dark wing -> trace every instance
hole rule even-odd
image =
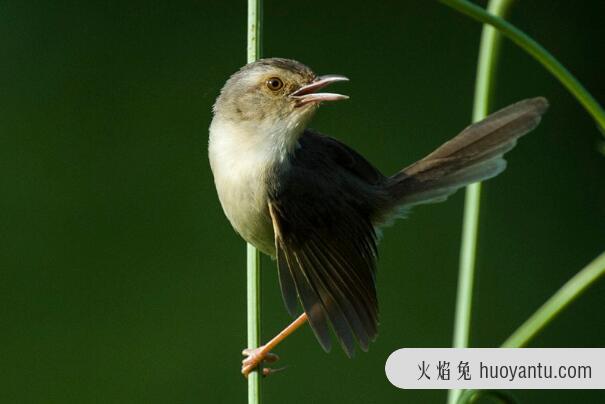
[[[376,236],[371,220],[374,208],[381,195],[383,176],[358,154],[335,140],[319,135],[307,133],[301,138],[300,145],[287,165],[281,168],[275,177],[279,179],[270,189],[269,209],[274,226],[280,283],[285,303],[290,313],[295,315],[297,296],[308,316],[310,325],[323,348],[328,351],[331,347],[329,331],[330,324],[348,356],[353,354],[356,339],[364,351],[377,334],[378,308],[375,288]]]

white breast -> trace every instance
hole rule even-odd
[[[209,150],[209,157],[220,202],[227,217],[236,231],[246,240],[265,253],[274,256],[275,252],[274,238],[272,224],[268,211],[268,203],[266,181],[267,170],[279,159],[283,158],[271,142],[271,138],[263,128],[249,128],[242,124],[234,125],[233,123],[215,118],[210,127]]]

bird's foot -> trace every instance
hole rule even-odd
[[[261,347],[252,349],[248,348],[243,350],[242,354],[247,357],[242,361],[242,367],[241,371],[245,378],[247,378],[250,372],[256,369],[262,362],[273,363],[279,360],[279,356],[267,351],[262,345]],[[262,371],[263,376],[267,376],[271,374],[284,369],[284,368],[277,369],[267,368],[263,368]]]

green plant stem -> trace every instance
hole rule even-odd
[[[468,347],[471,320],[473,288],[480,205],[481,183],[476,183],[467,187],[465,197],[465,203],[459,269],[458,286],[454,330],[453,346],[457,348]],[[501,37],[497,30],[490,26],[484,25],[482,33],[479,52],[472,121],[476,122],[486,117],[489,112],[489,104],[493,94],[496,69],[500,47]],[[487,10],[496,15],[505,15],[512,4],[512,0],[490,0]],[[460,395],[461,390],[449,390],[448,395],[448,403],[456,403]]]
[[[262,40],[261,36],[262,34],[262,0],[248,0],[248,9],[247,32],[247,63],[251,63],[261,58]]]
[[[584,268],[576,274],[566,283],[549,299],[507,339],[502,345],[503,348],[517,348],[525,346],[529,341],[543,329],[566,307],[573,301],[592,284],[605,274],[605,251]]]
[[[256,348],[260,346],[261,342],[261,312],[261,298],[260,294],[261,290],[260,279],[260,256],[258,250],[253,246],[249,244],[247,246],[247,340],[247,348]],[[248,404],[259,404],[260,400],[261,376],[258,370],[254,370],[248,376]]]
[[[594,118],[604,135],[605,135],[605,111],[594,98],[570,72],[551,54],[533,39],[510,23],[503,19],[491,14],[480,7],[465,0],[438,0],[442,3],[480,22],[491,25],[498,29],[501,34],[507,37],[537,60],[563,84],[589,113]]]
[[[503,348],[520,348],[525,346],[558,315],[564,309],[591,285],[597,281],[600,277],[605,275],[605,252],[603,252],[585,267],[577,273],[567,282],[509,337],[505,341],[501,346]],[[459,398],[458,404],[472,402],[476,396],[477,390],[466,390]]]
[[[495,27],[503,35],[507,37],[531,55],[559,80],[576,98],[596,121],[601,131],[605,136],[605,111],[594,98],[582,85],[560,62],[538,43],[513,25],[498,16],[495,1],[490,1],[487,11],[465,0],[439,0],[444,4],[476,20]],[[479,207],[480,185],[467,188],[463,234],[455,327],[454,346],[467,346],[470,325],[472,290]],[[605,259],[602,255],[573,278],[514,333],[503,345],[507,347],[522,346],[551,321],[557,314],[605,271],[605,266],[600,261]],[[497,48],[491,47],[485,42],[489,37],[488,30],[484,26],[475,98],[474,121],[488,111],[487,105],[495,63],[489,63],[490,57],[494,61]],[[450,391],[447,403],[467,402],[475,396],[476,391],[468,390],[461,396],[459,391]],[[482,74],[481,61],[486,63]],[[493,40],[497,46],[497,36]]]
[[[247,344],[248,348],[256,348],[260,346],[261,342],[261,305],[260,256],[258,250],[253,246],[249,244],[247,246]],[[253,62],[261,57],[262,0],[248,0],[247,41],[247,63]],[[260,404],[261,400],[261,376],[259,371],[255,370],[248,375],[248,404]]]

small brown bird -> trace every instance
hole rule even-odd
[[[328,85],[349,79],[338,75],[317,76],[306,66],[294,60],[271,58],[249,63],[228,79],[214,105],[214,117],[210,126],[209,157],[219,198],[225,213],[235,230],[247,241],[269,256],[276,258],[282,295],[288,312],[294,317],[299,313],[298,302],[305,312],[274,339],[260,348],[246,351],[241,372],[246,376],[264,360],[271,362],[277,358],[269,351],[303,323],[308,322],[321,346],[327,351],[331,348],[330,326],[348,357],[353,354],[356,342],[364,352],[378,334],[378,303],[375,286],[377,234],[380,228],[416,205],[442,201],[461,187],[496,176],[506,168],[503,155],[514,147],[517,139],[537,126],[548,105],[545,98],[526,99],[507,107],[472,125],[422,159],[390,176],[385,176],[358,153],[338,140],[311,130],[307,126],[321,102],[348,99],[345,95],[317,92]]]

